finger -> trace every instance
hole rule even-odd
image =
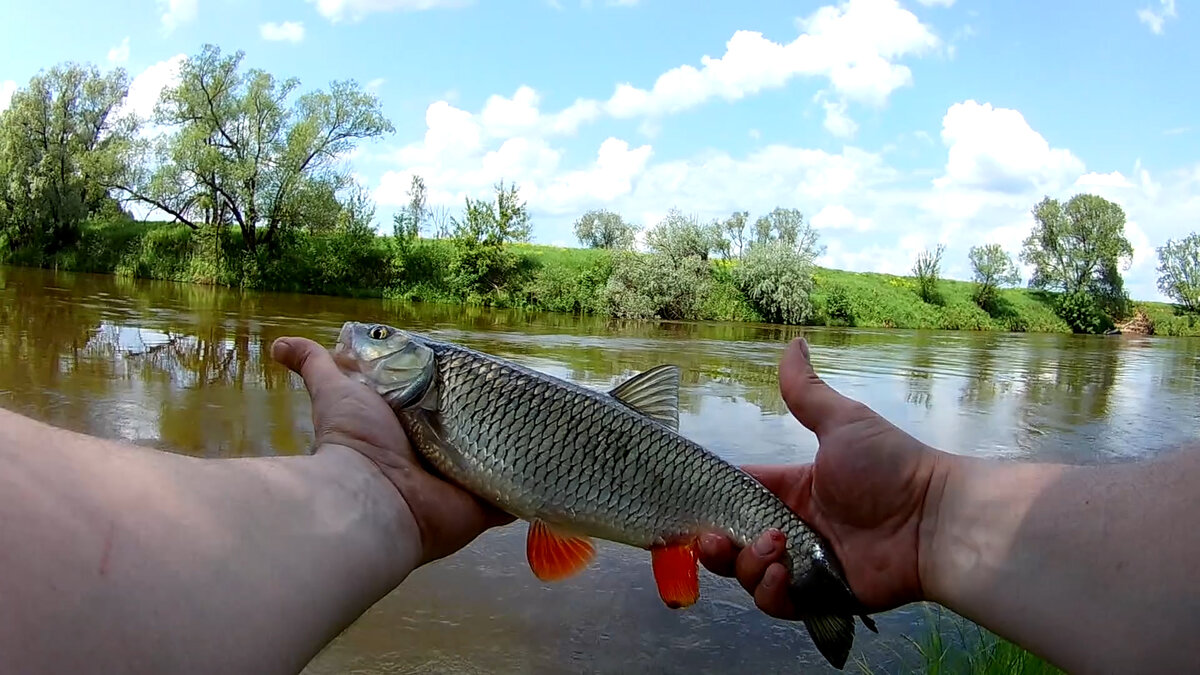
[[[802,338],[795,338],[787,347],[781,360],[779,375],[781,394],[792,414],[807,428],[819,436],[823,429],[845,417],[848,408],[855,405],[855,401],[842,395],[827,384],[815,373],[810,362],[807,342]]]
[[[768,567],[778,561],[784,549],[784,536],[778,529],[772,528],[762,534],[753,544],[742,549],[736,558],[735,567],[735,573],[738,580],[746,591],[753,595]]]
[[[793,618],[795,614],[788,588],[787,569],[780,563],[772,563],[764,573],[762,581],[756,588],[753,594],[756,606],[765,613],[776,618],[787,619]]]
[[[711,572],[720,576],[729,577],[734,577],[736,572],[735,565],[738,553],[737,547],[726,537],[715,534],[705,534],[700,538],[699,547],[699,558],[702,564]]]
[[[327,349],[315,342],[306,338],[286,337],[277,339],[272,343],[271,354],[273,359],[301,376],[310,396],[314,402],[320,397],[322,391],[334,383],[340,382],[343,376]]]
[[[781,495],[797,479],[797,475],[801,467],[794,465],[744,465],[739,467],[769,490],[777,495]]]

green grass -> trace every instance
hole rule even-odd
[[[903,635],[908,654],[896,653],[905,662],[916,660],[914,671],[932,675],[952,674],[991,675],[1062,675],[1062,670],[1018,645],[1002,638],[974,623],[940,608],[936,611],[925,605],[925,632],[916,638]],[[870,674],[876,672],[869,662],[860,657],[855,663],[861,673]]]
[[[50,256],[22,251],[0,251],[1,263],[270,290],[349,296],[379,296],[423,302],[488,305],[574,313],[611,314],[604,292],[613,263],[607,251],[528,244],[511,245],[511,271],[500,286],[484,292],[461,288],[452,271],[460,253],[452,241],[422,239],[404,247],[390,237],[364,237],[350,234],[308,235],[297,231],[282,239],[276,253],[254,257],[243,251],[240,232],[236,228],[199,237],[191,229],[177,224],[94,220],[84,223],[77,246]],[[1068,324],[1056,315],[1051,294],[1021,288],[1001,289],[997,303],[986,312],[972,301],[973,283],[954,280],[938,281],[939,303],[926,303],[918,297],[914,277],[816,268],[812,298],[814,310],[809,325],[1054,333],[1071,332]],[[713,283],[695,320],[761,322],[762,318],[734,283],[729,261],[712,263]],[[1168,303],[1136,302],[1157,335],[1200,336],[1200,315],[1183,312]]]

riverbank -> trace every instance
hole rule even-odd
[[[273,252],[252,256],[243,250],[237,231],[201,234],[179,224],[90,221],[84,224],[80,241],[72,248],[47,257],[12,251],[0,263],[194,283],[351,297],[386,297],[438,303],[516,307],[557,312],[607,315],[621,311],[604,292],[614,265],[610,251],[525,244],[508,244],[496,266],[504,272],[481,285],[479,276],[465,281],[452,240],[419,239],[403,243],[392,237],[337,232],[318,236],[293,231]],[[918,296],[914,277],[819,268],[814,269],[811,315],[802,325],[1052,333],[1070,333],[1070,326],[1054,312],[1052,294],[1021,288],[1002,289],[989,313],[972,300],[973,282],[939,279],[940,304],[927,303]],[[737,286],[731,271],[734,263],[719,260],[710,262],[711,280],[693,303],[693,320],[760,322],[764,320]],[[1133,314],[1125,319],[1125,331],[1174,336],[1200,336],[1200,316],[1178,312],[1168,303],[1133,301]]]

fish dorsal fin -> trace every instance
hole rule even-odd
[[[628,406],[674,430],[678,430],[678,416],[680,371],[675,365],[662,365],[635,375],[613,388],[608,393]]]

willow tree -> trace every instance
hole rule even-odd
[[[34,76],[25,87],[15,92],[8,108],[0,116],[0,231],[10,247],[35,246],[47,254],[74,243],[82,220],[90,214],[111,205],[102,174],[113,169],[113,154],[132,131],[130,120],[118,110],[128,91],[128,80],[123,68],[102,75],[95,67],[66,62]]]
[[[334,212],[347,205],[341,194],[355,184],[338,162],[360,142],[394,130],[382,113],[378,99],[351,80],[333,82],[327,91],[317,90],[292,98],[300,83],[295,77],[281,80],[260,69],[241,70],[244,53],[239,51],[224,57],[214,45],[205,45],[199,54],[181,64],[179,83],[163,91],[154,113],[154,122],[169,131],[156,139],[142,139],[131,151],[143,161],[129,161],[130,171],[115,185],[137,199],[164,211],[193,229],[205,223],[236,223],[249,252],[272,244],[282,229],[311,225],[322,230]]]

